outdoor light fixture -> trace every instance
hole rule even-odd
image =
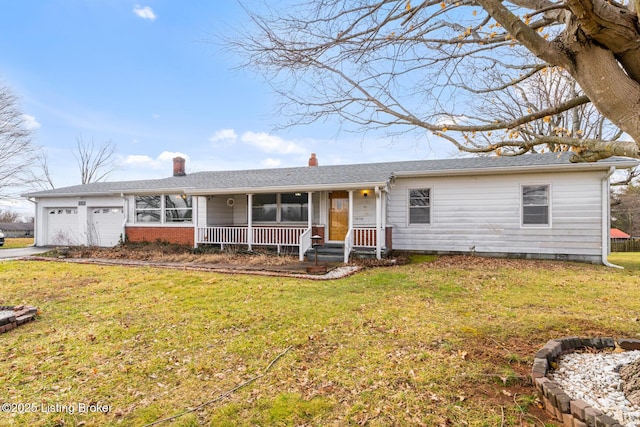
[[[366,190],[363,192],[364,199],[365,198],[369,197],[368,196],[368,194]]]

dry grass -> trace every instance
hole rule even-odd
[[[277,266],[291,264],[299,261],[297,256],[283,254],[278,256],[270,252],[258,250],[249,253],[238,248],[230,247],[222,251],[211,249],[201,249],[194,250],[192,247],[159,243],[129,244],[113,248],[75,247],[69,249],[67,257],[84,258],[125,259],[137,260],[205,264],[228,264],[251,265],[270,265]]]
[[[34,244],[34,238],[5,238],[5,243],[0,249],[0,250],[5,249],[23,248]]]
[[[495,260],[467,257],[441,257],[389,268],[371,269],[339,281],[316,281],[143,268],[130,268],[48,262],[0,262],[0,305],[27,303],[39,306],[41,318],[0,337],[0,380],[3,402],[69,405],[96,402],[112,406],[108,413],[73,414],[56,412],[0,413],[0,425],[37,426],[138,426],[177,414],[210,400],[265,371],[267,364],[288,347],[292,347],[265,376],[219,401],[162,425],[181,426],[330,425],[405,426],[534,426],[553,425],[536,406],[535,393],[528,378],[533,355],[548,339],[571,335],[637,337],[640,312],[640,257],[611,258],[632,268],[623,271],[582,264]]]

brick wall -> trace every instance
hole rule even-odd
[[[126,233],[128,241],[133,242],[154,242],[158,241],[167,242],[175,244],[187,245],[194,246],[194,229],[190,227],[126,227]]]

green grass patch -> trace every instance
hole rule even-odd
[[[368,270],[341,280],[321,281],[143,268],[112,267],[51,262],[15,261],[0,263],[0,305],[32,304],[41,308],[39,319],[0,336],[0,379],[4,402],[70,405],[97,403],[111,406],[107,413],[58,413],[54,412],[0,413],[0,425],[27,426],[138,426],[180,413],[217,398],[245,381],[258,377],[254,382],[200,409],[161,425],[169,426],[338,425],[415,425],[520,426],[526,420],[545,417],[535,404],[535,391],[527,378],[534,353],[549,339],[571,335],[592,336],[637,337],[640,308],[640,256],[613,254],[611,262],[629,267],[623,270],[583,264],[526,261],[458,260],[446,264],[444,257],[432,261]],[[289,346],[290,350],[267,371],[268,364]]]

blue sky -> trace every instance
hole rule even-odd
[[[215,34],[224,34],[245,19],[242,8],[233,0],[199,1],[151,0],[144,2],[120,0],[22,0],[5,2],[0,17],[0,78],[20,97],[20,107],[35,130],[35,142],[47,151],[53,179],[57,187],[79,184],[80,177],[73,154],[77,138],[98,143],[109,139],[116,145],[119,167],[108,180],[157,178],[171,175],[171,160],[177,153],[187,157],[187,171],[223,170],[306,165],[310,152],[316,152],[321,165],[444,157],[453,151],[439,141],[440,153],[427,141],[406,140],[391,145],[387,140],[350,133],[337,133],[338,123],[298,127],[274,133],[276,96],[262,80],[249,70],[236,69],[240,61],[215,43]],[[24,202],[11,206],[15,210],[29,210],[29,204]]]

